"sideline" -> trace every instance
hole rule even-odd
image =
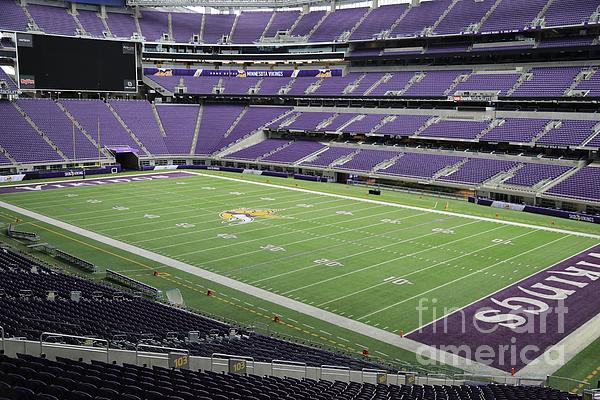
[[[420,207],[369,199],[365,199],[356,197],[293,187],[284,186],[268,183],[252,181],[229,177],[201,173],[197,172],[187,171],[188,173],[199,176],[230,181],[276,188],[331,197],[380,205],[426,212],[450,216],[459,217],[481,221],[489,222],[551,232],[575,236],[584,237],[600,240],[600,235],[535,225],[510,221],[501,220],[447,211],[431,209]]]

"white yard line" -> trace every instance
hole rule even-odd
[[[305,232],[311,229],[317,229],[321,227],[319,226],[308,229],[300,229],[295,231],[284,233],[275,234],[270,236],[262,237],[257,238],[241,242],[234,242],[227,245],[209,248],[210,249],[203,249],[187,253],[179,253],[180,256],[184,256],[194,254],[198,254],[207,251],[228,247],[236,247],[242,244],[254,242],[281,236],[292,235],[297,235],[297,232],[301,231]],[[241,257],[246,257],[251,254],[259,253],[264,251],[262,248],[257,250],[244,252],[245,253],[234,254],[216,259],[206,260],[203,262],[206,264],[210,264],[223,261],[229,259]],[[303,243],[331,236],[347,233],[347,231],[340,231],[325,235],[320,236],[318,235],[292,242],[280,243],[279,246],[290,246],[296,244]],[[327,218],[327,216],[312,219],[312,221],[319,219]],[[268,229],[272,227],[265,227],[264,229]],[[304,223],[308,221],[300,221]],[[372,225],[379,225],[380,223]],[[255,229],[254,231],[259,229]]]
[[[238,247],[241,245],[288,235],[294,235],[301,231],[307,231],[321,228],[320,226],[316,226],[308,229],[300,229],[289,232],[284,232],[266,236],[257,237],[253,239],[241,241],[234,241],[226,245],[207,248],[184,253],[178,253],[178,255],[182,257],[214,250],[231,247]],[[280,246],[286,246],[318,239],[320,236],[314,236],[300,241],[296,241],[288,243],[281,243]],[[266,225],[259,228],[246,231],[240,234],[245,234],[256,231],[264,230],[266,229],[271,230],[275,227],[268,225]],[[242,254],[236,254],[226,257],[225,259],[238,257],[264,251],[263,249],[250,252],[246,252]],[[302,220],[297,220],[295,221],[284,226],[307,222]],[[224,260],[220,258],[215,260],[206,260],[205,263],[211,263]],[[315,220],[327,218],[331,218],[331,215],[327,215],[312,219]],[[211,237],[210,239],[206,239],[195,241],[194,243],[202,242],[203,241],[216,239]],[[333,234],[342,234],[347,231],[338,231]],[[331,208],[336,208],[340,206],[330,207]],[[329,208],[321,209],[322,211]]]
[[[234,206],[228,207],[222,204],[220,206],[210,207],[199,207],[187,206],[185,212],[199,213],[198,217],[206,217],[206,215],[210,215],[214,221],[220,212],[237,207]],[[143,223],[128,225],[129,228],[139,226],[146,226],[164,223],[165,222],[181,221],[181,218],[161,218],[164,216],[170,214],[162,214],[160,218],[153,220],[148,220]],[[282,202],[279,204],[292,204],[302,200],[295,197],[288,201]],[[101,232],[105,233],[116,230],[122,230],[122,226],[114,227],[115,228],[102,229]],[[316,203],[314,204],[324,204],[333,203],[336,201],[332,200],[331,201],[327,201]],[[198,219],[188,217],[185,222],[194,222]],[[248,201],[244,200],[239,202],[246,205]],[[170,207],[170,209],[175,209],[181,207]],[[155,209],[151,208],[152,213],[155,213]],[[299,214],[310,213],[310,211],[307,211]],[[93,228],[99,224],[92,224]],[[137,220],[143,219],[140,216]],[[128,221],[126,220],[119,220],[119,222],[124,221]],[[204,220],[200,220],[199,224]],[[340,205],[335,206],[340,208]],[[102,211],[108,211],[107,209]],[[72,222],[78,222],[77,220]],[[171,226],[170,228],[175,228]]]
[[[134,244],[138,244],[160,240],[169,239],[177,237],[184,236],[193,235],[199,232],[207,231],[226,228],[226,225],[222,224],[214,228],[210,228],[201,230],[189,231],[168,235],[162,235],[159,237],[152,237],[152,238],[135,241],[130,242]],[[333,203],[336,201],[332,200],[333,201],[326,201],[315,203],[313,203],[319,205]],[[315,211],[304,211],[296,214],[293,215],[300,215],[310,213]],[[339,207],[337,206],[333,207],[327,207],[326,209]],[[150,234],[155,231],[151,231]]]
[[[361,228],[352,229],[341,226],[338,224],[351,222],[350,220],[338,223],[326,224],[327,227],[334,227],[343,230],[325,235],[320,235],[308,232],[313,230],[322,228],[321,225],[305,229],[295,229],[291,228],[286,225],[278,225],[276,229],[285,229],[289,230],[293,229],[293,233],[303,232],[313,237],[305,240],[306,241],[314,240],[326,237],[352,232],[362,232],[363,229],[381,225],[384,225],[381,222],[360,227]],[[343,242],[342,244],[328,246],[326,250],[349,244],[355,244],[361,241],[376,238],[388,238],[388,235],[403,230],[410,229],[405,227],[405,228],[377,234],[372,232],[365,235],[362,239],[352,240],[332,239]],[[301,253],[297,253],[288,257],[279,257],[278,261],[292,257],[297,257],[304,254],[323,251],[323,248],[319,248]],[[155,247],[154,250],[164,249],[170,247],[188,244],[195,244],[205,240],[195,240],[188,242],[182,242],[178,244],[160,247]],[[242,235],[259,230],[266,229],[264,228],[248,230],[239,234]],[[316,220],[322,218],[314,218],[316,219],[304,220],[304,222],[319,224]],[[289,243],[280,243],[279,246],[285,246],[300,243],[298,242],[293,242]],[[352,222],[362,219],[370,218],[370,215],[352,220]],[[247,242],[235,242],[236,246]],[[264,240],[273,236],[262,237]],[[387,212],[374,215],[388,214]],[[416,225],[410,228],[415,228],[420,225]],[[415,216],[411,216],[403,219],[411,218]],[[363,246],[373,247],[374,246],[362,245]],[[245,255],[252,253],[243,253]],[[255,223],[260,222],[255,220]],[[211,262],[210,260],[205,262]]]
[[[113,191],[107,191],[106,194],[94,192],[94,195],[97,199],[104,200],[118,201],[123,199],[127,200],[131,200],[131,193],[139,194],[140,187],[132,188],[127,185],[118,184],[101,185],[115,190]],[[130,182],[133,183],[138,183],[153,182],[156,186],[152,186],[153,193],[160,192],[172,196],[181,196],[180,193],[187,193],[195,191],[214,194],[214,191],[207,191],[197,187],[191,186],[187,186],[188,189],[177,187],[177,192],[173,192],[165,189],[174,189],[168,185],[163,189],[158,189],[157,183],[175,183],[178,179],[172,178],[161,180]],[[61,197],[55,200],[37,201],[24,201],[24,206],[42,209],[53,207],[63,204],[66,201]],[[101,186],[79,186],[67,187],[53,190],[66,190],[81,191],[86,189],[94,189]],[[218,187],[221,191],[226,190],[233,190],[240,185],[231,183],[231,185],[224,184]],[[180,177],[184,179],[197,178],[196,174],[191,174],[188,176]],[[270,193],[272,189],[263,189],[264,193]],[[77,196],[81,198],[89,193],[81,193]],[[118,196],[115,194],[123,194],[126,193],[128,195]],[[50,190],[43,190],[40,192],[47,192]],[[16,193],[30,193],[24,191]]]
[[[407,254],[375,264],[374,264],[355,270],[310,284],[299,287],[282,293],[284,296],[294,292],[332,281],[360,272],[403,259],[408,257],[412,257],[421,253],[430,251],[434,249],[443,247],[447,245],[463,239],[458,239],[453,241],[425,249],[412,253]],[[432,232],[425,235],[418,237],[419,238],[440,234],[436,232]],[[452,229],[477,223],[478,222],[470,222],[470,223],[459,225]],[[396,245],[396,243],[390,245],[382,246],[383,248]],[[361,252],[364,253],[371,251],[380,250],[378,249]],[[482,234],[480,232],[471,236],[475,236]],[[409,241],[414,239],[409,239],[398,243]]]
[[[561,240],[564,240],[568,236],[564,236],[536,247],[486,267],[478,270],[435,287],[408,298],[359,317],[358,320],[361,320],[392,308],[442,288],[483,272],[502,264],[506,263],[514,259],[535,251],[537,251],[545,247],[553,244]],[[525,234],[520,235],[513,239],[533,233],[532,231]]]
[[[600,240],[600,235],[547,227],[530,224],[508,221],[499,220],[491,218],[476,216],[447,211],[437,210],[420,207],[369,199],[365,199],[356,197],[299,188],[276,185],[275,184],[244,180],[236,178],[193,172],[189,173],[204,177],[209,177],[215,179],[234,181],[263,186],[274,187],[282,189],[338,198],[343,199],[395,207],[446,215],[502,224],[564,234],[591,238]]]
[[[179,211],[175,212],[161,213],[161,217],[163,216],[185,212],[189,212],[189,209],[184,210],[179,210],[182,208],[181,204],[185,207],[192,208],[195,210],[203,210],[203,209],[189,205],[190,201],[190,197],[179,200],[168,199],[168,206],[162,207],[158,207],[152,206],[152,213],[156,214],[163,210],[169,210],[178,209]],[[251,198],[262,196],[266,193],[270,193],[270,191],[264,191],[263,190],[246,193],[244,196],[245,201]],[[96,215],[89,217],[72,219],[69,221],[79,223],[79,222],[105,218],[105,215]],[[211,196],[211,201],[202,200],[208,203],[219,204],[219,202],[215,199],[224,198],[231,198],[232,196],[228,193],[224,193],[219,195]],[[57,215],[57,218],[74,215],[74,216],[98,212],[95,210],[93,211],[89,211]],[[135,204],[134,205],[125,203],[124,205],[130,207],[130,211],[134,211],[141,205]],[[186,191],[187,196],[192,196],[202,194],[197,190],[195,191]],[[94,224],[95,226],[98,225],[110,223],[110,221],[102,221]],[[131,218],[129,219],[121,219],[120,221],[134,220]],[[147,193],[154,195],[158,193],[157,192]],[[290,196],[292,200],[298,198]],[[224,206],[220,202],[220,209]],[[111,204],[118,204],[116,201]],[[184,196],[180,192],[179,196]],[[127,198],[131,200],[131,195]],[[30,207],[30,205],[25,205],[25,207]],[[140,212],[144,212],[143,208]],[[260,201],[258,200],[250,200],[253,201]],[[34,207],[33,208],[38,209],[38,207]],[[288,196],[285,197],[287,200]]]
[[[157,224],[166,221],[173,221],[180,218],[174,218],[168,219],[163,217],[192,211],[196,213],[204,211],[209,215],[214,215],[215,212],[225,211],[227,207],[222,201],[214,200],[210,201],[203,198],[203,203],[208,204],[214,204],[214,206],[200,207],[197,205],[191,205],[189,200],[193,197],[188,197],[187,199],[168,201],[169,205],[164,207],[151,207],[151,212],[162,217],[156,220],[147,221],[147,224]],[[255,203],[259,201],[252,198],[264,195],[264,191],[258,191],[245,194],[243,201],[249,206],[257,204],[247,204],[251,202]],[[300,201],[298,196],[284,196],[287,200],[280,203],[286,204]],[[72,219],[71,222],[77,223],[91,219],[105,217],[105,215],[92,217]],[[134,212],[144,213],[148,210],[140,209],[136,209],[137,205],[122,204],[132,208],[127,211]],[[229,193],[213,197],[217,199],[222,197],[231,199],[232,197]],[[97,226],[110,223],[106,221],[102,221],[89,226]],[[198,196],[199,192],[189,192],[187,196]],[[136,218],[120,219],[119,221],[137,220],[141,217]],[[161,210],[178,210],[180,211],[162,213]],[[70,216],[68,214],[64,214],[56,217]],[[101,211],[111,211],[108,209],[98,210]],[[80,215],[84,213],[76,213],[72,215]],[[98,211],[84,212],[86,214]],[[146,207],[147,205],[141,205]]]
[[[377,247],[370,246],[370,249],[366,250],[356,253],[349,254],[343,257],[336,259],[336,261],[345,260],[343,259],[351,258],[367,253],[374,251],[380,251],[388,247],[396,246],[402,243],[408,242],[425,237],[433,234],[428,232],[428,234],[422,235],[401,240],[401,241],[386,245]],[[320,267],[316,264],[311,264],[311,265],[264,278],[262,279],[251,282],[252,284],[259,283],[264,281],[273,279],[303,271],[307,269]],[[460,225],[453,227],[454,229],[463,226],[472,224],[475,222],[471,222],[466,224]],[[323,238],[339,234],[339,233],[334,233],[320,237]],[[407,255],[393,259],[394,260],[406,257],[411,255],[409,254]],[[284,295],[292,291],[282,293]],[[366,227],[356,228],[361,229]]]
[[[441,265],[447,264],[452,261],[466,257],[471,255],[488,249],[500,245],[499,242],[468,253],[464,253],[459,256],[445,260],[417,270],[405,274],[396,278],[405,278]],[[388,284],[388,282],[381,282],[381,283],[374,285],[368,287],[334,299],[325,302],[318,305],[319,307],[325,305],[353,296],[380,286]],[[497,229],[504,228],[502,227],[497,227],[492,229],[462,238],[453,242],[457,242],[463,240],[469,239],[473,237],[489,233]]]
[[[147,234],[153,234],[162,231],[176,229],[178,228],[175,225],[171,226],[149,230],[145,230]],[[124,234],[116,235],[113,236],[120,238],[124,238],[130,236],[139,236],[139,232],[132,232]],[[345,206],[339,204],[331,207],[321,208],[320,210],[336,209]],[[292,215],[298,215],[314,213],[316,212],[313,210],[311,211],[304,211]],[[179,219],[174,219],[170,222],[176,221],[185,222],[190,222],[194,220],[190,219],[186,221]],[[104,234],[109,232],[115,229],[105,230],[99,230],[99,232]],[[223,221],[213,221],[221,223],[220,228],[221,229],[225,229],[226,225],[221,222]],[[129,228],[136,226],[144,226],[148,224],[137,224],[135,225],[128,225]],[[328,201],[324,202],[320,202],[319,204],[324,204],[335,203],[335,201]],[[294,220],[287,225],[300,222],[302,221]],[[197,231],[191,231],[190,229],[190,233],[199,232]],[[330,217],[332,216],[330,215],[319,218]],[[153,223],[159,223],[162,221],[156,221]],[[123,230],[123,226],[118,229]],[[160,239],[164,238],[161,235]],[[211,229],[217,229],[216,227]]]
[[[402,231],[413,229],[426,225],[429,225],[436,221],[428,221],[428,222],[401,228],[382,233],[383,234],[373,234],[371,233],[363,238],[352,241],[339,240],[342,242],[336,245],[331,245],[327,247],[328,251],[339,247],[346,246],[350,243],[352,244],[356,244],[361,241],[366,240],[373,239],[374,235],[376,237],[388,238],[389,235]],[[275,260],[269,260],[247,266],[236,268],[228,273],[234,273],[266,264],[276,263],[280,263],[285,260],[298,257],[317,252],[321,252],[322,248],[314,249],[298,253],[295,253],[285,257],[280,257]],[[424,214],[415,214],[401,219],[406,219],[422,215]],[[397,252],[389,251],[385,251],[388,252],[397,254]],[[353,231],[349,228],[344,228],[348,231]],[[373,246],[361,245],[364,246],[373,248]],[[363,230],[366,227],[362,227]]]

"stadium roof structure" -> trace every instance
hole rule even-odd
[[[216,8],[280,8],[306,6],[327,4],[331,4],[333,0],[127,0],[127,6],[163,7],[201,6]],[[356,0],[335,0],[335,4],[341,4],[356,3]]]

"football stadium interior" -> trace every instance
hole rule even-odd
[[[600,0],[4,0],[0,0],[0,400],[277,400],[281,399],[408,400],[600,400]]]

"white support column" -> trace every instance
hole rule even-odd
[[[379,7],[379,0],[372,0],[372,4],[371,8],[373,8],[374,9]]]
[[[106,6],[104,5],[100,5],[100,12],[99,10],[101,18],[105,18],[107,17]]]
[[[336,0],[331,0],[331,4],[330,11],[334,12],[336,10],[336,6],[337,4]]]
[[[411,6],[418,6],[420,4],[420,0],[411,0]]]
[[[308,4],[304,4],[303,7],[302,11],[303,13],[307,13],[310,12],[310,5]]]

